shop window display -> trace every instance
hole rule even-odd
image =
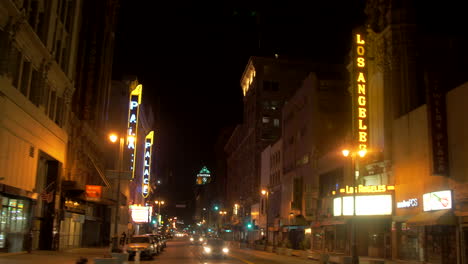
[[[20,199],[0,196],[1,203],[0,218],[0,249],[5,250],[12,252],[21,251],[23,246],[23,239],[24,235],[27,231],[28,227],[29,209],[30,204],[29,200]]]

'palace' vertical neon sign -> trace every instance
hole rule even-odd
[[[154,133],[152,130],[151,132],[149,132],[145,139],[144,164],[143,167],[142,192],[142,197],[147,198],[149,194],[150,190],[150,185],[151,163],[152,149]]]
[[[368,142],[368,132],[367,101],[366,77],[365,45],[365,41],[361,35],[362,34],[356,34],[356,55],[357,77],[356,87],[357,95],[357,128],[358,145],[360,150],[367,150]]]
[[[130,153],[130,169],[133,180],[135,174],[134,172],[135,164],[136,158],[135,160],[136,150],[137,132],[138,124],[139,110],[141,102],[142,89],[142,85],[140,84],[130,93],[129,112],[128,118],[127,141],[127,147]]]

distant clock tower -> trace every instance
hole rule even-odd
[[[211,180],[211,172],[206,168],[208,167],[204,166],[203,167],[199,172],[197,175],[196,184],[199,185],[204,185],[210,182]]]

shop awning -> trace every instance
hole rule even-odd
[[[435,211],[423,212],[416,215],[408,219],[406,223],[409,225],[417,226],[432,225],[455,225],[456,223],[456,219],[453,214],[451,210],[438,210],[440,211]]]

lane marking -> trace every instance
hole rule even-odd
[[[231,254],[228,255],[243,262],[249,264],[256,264],[254,263],[239,257],[235,256]]]

